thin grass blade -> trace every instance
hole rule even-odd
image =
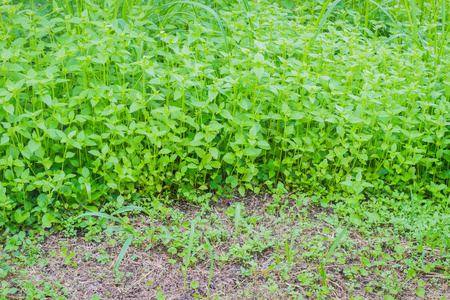
[[[93,216],[105,218],[115,221],[119,223],[123,224],[123,221],[118,218],[104,213],[96,212],[87,212],[89,213],[85,213],[78,216],[77,218],[80,218],[86,216]]]
[[[140,211],[144,211],[147,209],[137,206],[129,205],[131,206],[127,206],[119,209],[120,210],[115,211],[116,214],[120,214],[121,213],[135,210]]]
[[[345,235],[350,224],[349,224],[344,228],[346,229],[342,230],[338,237],[335,240],[333,244],[328,252],[326,257],[325,258],[325,264],[327,263],[331,256],[334,251],[338,245]]]
[[[286,239],[285,242],[286,258],[289,264],[290,260],[290,247],[288,241],[288,239]]]
[[[104,232],[106,233],[117,232],[126,232],[131,234],[132,233],[131,230],[121,227],[120,227],[114,226],[116,227],[111,227],[107,228]]]
[[[210,293],[210,284],[212,279],[213,269],[213,256],[212,247],[207,237],[205,237],[206,242],[209,248],[210,258],[210,269],[208,281],[207,292],[207,296],[209,299]]]
[[[419,40],[421,45],[423,49],[424,47],[424,42],[420,34],[419,29],[417,22],[417,12],[416,7],[415,0],[410,0],[411,9],[412,13],[412,22],[414,33],[415,38]]]
[[[120,253],[117,259],[116,263],[114,267],[114,270],[117,269],[117,268],[123,259],[129,247],[130,246],[133,239],[133,237],[131,234],[126,240],[124,243]]]
[[[240,219],[241,209],[240,203],[239,202],[236,206],[235,217],[235,221],[234,219],[235,225],[235,233],[234,238],[238,237],[237,236],[239,224]]]
[[[219,27],[222,33],[224,39],[226,51],[228,52],[229,51],[228,44],[224,27],[221,21],[221,19],[217,13],[209,7],[203,4],[197,2],[191,1],[174,1],[166,4],[162,4],[161,7],[166,6],[173,6],[177,4],[186,4],[196,6],[205,10],[213,16],[218,24]]]
[[[247,12],[250,12],[251,10],[250,6],[248,2],[248,0],[243,0],[244,6]]]
[[[315,28],[315,32],[314,36],[310,39],[304,53],[303,60],[304,62],[306,59],[307,53],[314,43],[322,29],[327,19],[337,4],[343,0],[336,0],[332,3],[329,6],[330,0],[325,3],[320,15],[316,22]],[[327,7],[326,13],[324,13]]]
[[[195,222],[193,221],[191,221],[191,228],[190,233],[188,246],[186,258],[185,263],[185,268],[189,267],[191,255],[193,244],[195,229]]]
[[[381,10],[390,20],[396,27],[398,29],[404,33],[409,38],[420,47],[424,46],[419,42],[421,41],[418,40],[413,36],[404,30],[403,29],[400,25],[391,15],[385,8],[376,2],[372,0],[367,0],[369,1]]]

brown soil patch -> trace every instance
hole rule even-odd
[[[95,294],[102,299],[155,299],[158,292],[163,293],[169,299],[195,299],[194,293],[206,298],[209,273],[209,254],[205,252],[205,257],[188,270],[185,291],[181,270],[181,260],[170,253],[165,245],[160,244],[145,253],[144,247],[131,246],[119,268],[119,274],[111,269],[121,249],[122,243],[111,245],[106,240],[100,243],[88,242],[79,237],[75,238],[65,238],[61,234],[49,237],[42,245],[48,263],[43,267],[36,266],[28,270],[25,280],[50,282],[57,281],[70,291],[69,299],[91,299]],[[296,292],[308,299],[308,287],[303,285],[298,275],[317,272],[315,262],[301,256],[305,249],[297,241],[300,251],[289,273],[289,278],[284,278],[278,269],[267,270],[275,260],[269,261],[276,251],[274,247],[251,253],[254,266],[252,273],[242,277],[243,270],[251,267],[241,260],[232,257],[222,262],[216,259],[210,287],[212,295],[216,295],[221,299],[293,299],[291,292]],[[353,249],[346,258],[345,264],[331,263],[326,266],[331,290],[326,299],[347,299],[358,296],[364,299],[382,299],[376,286],[371,292],[364,289],[371,282],[383,282],[384,278],[375,275],[363,276],[355,276],[355,280],[349,279],[343,269],[361,265],[361,258],[354,254],[358,250],[372,248],[371,240],[362,237],[360,233],[354,231],[349,234],[348,240]],[[219,218],[222,226],[230,236],[229,242],[215,243],[214,254],[220,257],[229,252],[232,243],[245,245],[245,234],[240,234],[234,241],[234,225],[225,213],[227,208],[238,201],[244,203],[247,214],[262,217],[256,221],[256,229],[261,226],[272,231],[272,237],[277,237],[283,242],[294,224],[283,223],[276,215],[270,215],[265,212],[265,205],[273,200],[267,196],[252,196],[243,200],[238,198],[224,199],[214,204],[212,208]],[[293,218],[304,236],[308,236],[307,241],[320,235],[327,237],[332,241],[335,236],[334,232],[325,235],[322,231],[325,227],[334,227],[323,219],[334,217],[331,210],[310,206],[306,210],[295,209],[290,213],[299,214]],[[447,280],[439,271],[417,274],[427,285],[425,299],[450,299],[450,293]],[[406,275],[403,271],[407,267],[399,262],[393,260],[390,265],[395,267],[398,284],[405,284],[403,290],[395,297],[399,299],[417,299],[415,292],[417,284],[412,281],[405,281]],[[198,215],[201,210],[194,206],[182,204],[175,208],[187,213],[186,221]],[[63,246],[75,253],[68,266],[61,255]],[[387,272],[391,270],[389,263],[376,267]],[[95,257],[106,254],[110,259],[105,263]],[[188,285],[192,281],[197,281],[200,285],[194,290]],[[21,286],[16,286],[20,291],[9,299],[21,298]],[[278,285],[277,289],[271,292],[268,286]],[[332,242],[325,242],[324,247],[329,248]]]

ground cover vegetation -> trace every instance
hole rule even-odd
[[[126,233],[101,232],[106,228],[110,228],[106,221],[85,220],[84,234],[72,235],[66,231],[78,230],[77,226],[68,226],[65,231],[45,238],[41,235],[28,237],[23,231],[6,241],[0,264],[0,299],[146,299],[269,299],[275,297],[286,299],[447,299],[450,295],[448,284],[450,263],[447,249],[433,224],[427,224],[431,217],[422,210],[421,217],[414,218],[400,207],[392,208],[390,198],[379,198],[371,204],[364,204],[364,226],[347,226],[350,222],[330,209],[318,206],[314,196],[287,193],[281,188],[271,197],[235,197],[199,205],[165,199],[140,199],[137,204],[151,212],[152,218],[139,214],[127,214],[126,223],[134,229],[136,236],[119,266],[114,268],[120,256],[122,245],[130,236]],[[422,239],[413,232],[417,230],[422,231]]]
[[[332,2],[277,5],[262,1],[251,3],[251,9],[240,2],[204,3],[220,12],[221,20],[213,17],[218,15],[188,2],[175,6],[150,3],[117,6],[116,1],[6,2],[2,7],[2,87],[0,165],[2,224],[43,224],[46,228],[59,219],[57,210],[100,204],[105,195],[117,194],[118,202],[131,199],[133,195],[167,191],[184,198],[203,190],[223,192],[236,187],[242,196],[248,191],[258,192],[281,181],[290,188],[321,188],[350,194],[349,203],[361,201],[364,193],[393,189],[432,198],[437,206],[447,207],[449,167],[448,111],[449,107],[448,14],[445,1],[416,4],[412,1],[384,7],[375,2]]]
[[[299,1],[188,1],[82,0],[26,1],[4,0],[1,5],[0,40],[0,212],[2,297],[35,299],[75,297],[103,298],[168,297],[238,298],[267,297],[267,292],[290,298],[424,297],[427,288],[431,298],[448,297],[448,280],[450,141],[448,137],[450,109],[449,12],[447,1],[359,1],[355,0]],[[127,294],[119,287],[119,294],[96,288],[82,293],[64,284],[64,271],[55,272],[53,284],[29,269],[65,266],[68,271],[89,267],[114,276],[115,286],[130,285],[140,288]],[[157,270],[144,265],[124,271],[149,253],[158,253],[162,265],[170,265],[170,276],[177,276],[172,291],[162,278],[146,279]],[[230,271],[232,289],[217,283],[217,273]],[[44,239],[58,232],[60,244],[57,248]],[[81,255],[76,243],[93,251]],[[196,267],[207,270],[195,280]]]

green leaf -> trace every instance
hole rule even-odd
[[[326,265],[331,256],[334,251],[340,242],[344,237],[350,224],[348,224],[340,233],[335,240],[333,244],[327,254],[325,258],[325,263]]]
[[[117,198],[117,207],[122,207],[123,204],[125,199],[124,198],[122,195],[119,195]]]
[[[48,105],[48,107],[52,108],[53,105],[51,96],[49,95],[45,95],[42,97],[42,101],[47,105]]]
[[[355,184],[354,182],[350,180],[346,180],[346,181],[339,183],[342,185],[348,186],[350,187],[354,185]]]
[[[25,165],[23,161],[18,159],[14,160],[14,165],[18,167],[25,167]]]
[[[424,288],[419,286],[416,290],[415,292],[418,297],[423,298],[425,295],[425,290]]]
[[[258,54],[255,54],[254,58],[255,62],[263,62],[265,60],[264,56],[260,53],[256,53]]]
[[[214,100],[217,96],[218,95],[218,91],[210,91],[212,90],[208,91],[208,100],[210,101]]]
[[[262,67],[258,67],[260,68],[254,68],[254,71],[256,76],[259,82],[260,80],[261,82],[262,77],[264,73],[264,68]]]
[[[190,232],[188,245],[186,257],[184,266],[185,266],[186,269],[189,266],[191,258],[191,254],[193,246],[194,235],[195,231],[195,225],[196,225],[194,220],[192,220],[190,226],[191,227]]]
[[[118,218],[104,213],[98,212],[87,212],[89,213],[84,213],[78,216],[77,218],[79,218],[87,216],[93,216],[105,218],[109,219],[113,221],[115,221],[119,223],[123,224],[123,221]]]
[[[9,169],[5,171],[5,179],[10,180],[8,181],[13,181],[14,177],[14,175],[12,171],[13,170],[9,170]]]
[[[22,211],[20,210],[16,210],[14,215],[15,217],[16,222],[20,224],[21,223],[22,223],[30,217],[30,213],[29,212],[22,214]]]
[[[101,150],[101,153],[104,155],[108,153],[109,152],[109,148],[108,144],[105,144]]]
[[[235,159],[235,158],[234,154],[230,153],[227,153],[223,158],[224,161],[229,164],[233,164]]]
[[[10,140],[9,135],[5,133],[2,136],[2,137],[0,141],[0,145],[4,145],[8,143]]]
[[[7,71],[12,72],[20,72],[24,71],[23,67],[18,64],[14,64],[8,63],[6,64],[7,68]]]
[[[232,188],[235,188],[238,184],[238,180],[233,176],[228,176],[225,181],[226,183],[230,184]]]
[[[88,178],[90,174],[89,169],[85,167],[83,167],[82,171],[82,175],[84,178]]]
[[[129,112],[130,113],[132,113],[142,108],[142,105],[140,103],[134,102],[133,102],[130,107]]]
[[[225,109],[221,111],[220,114],[223,118],[230,120],[234,119],[233,118],[233,117],[229,111]]]
[[[14,110],[15,110],[13,105],[11,104],[5,104],[4,106],[3,104],[3,109],[7,112],[12,115],[14,114]]]
[[[54,216],[52,214],[48,213],[47,213],[43,216],[42,221],[42,226],[45,228],[49,228],[51,227],[53,222],[56,220]]]
[[[31,153],[33,153],[37,150],[41,148],[41,143],[36,141],[32,139],[30,141],[29,139],[28,146],[29,150],[30,148]]]
[[[116,265],[115,263],[114,270],[116,270],[118,266],[119,266],[125,255],[128,249],[131,244],[134,237],[132,236],[134,235],[130,235],[126,240],[123,245],[121,250],[117,258]]]
[[[245,187],[244,186],[240,186],[238,189],[239,193],[241,196],[241,197],[245,197]]]
[[[95,156],[99,156],[102,154],[97,150],[91,150],[87,152]]]
[[[209,149],[211,156],[215,159],[217,159],[219,155],[219,150],[218,152],[217,148],[210,148],[210,151]]]
[[[192,281],[190,284],[190,285],[192,289],[196,289],[199,285],[200,284],[196,281]]]
[[[258,141],[257,144],[260,148],[266,150],[270,150],[271,148],[269,143],[265,141]]]

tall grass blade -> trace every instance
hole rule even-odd
[[[193,244],[195,229],[195,222],[193,221],[191,221],[191,226],[189,239],[188,246],[185,263],[185,268],[187,269],[188,265],[189,267],[191,255]]]
[[[117,19],[118,17],[120,6],[121,0],[117,0],[115,1],[114,10],[114,19]]]
[[[239,223],[240,219],[241,209],[240,203],[239,202],[236,206],[234,225],[235,225],[235,232],[234,239],[236,239],[238,231]]]
[[[110,227],[106,229],[105,229],[104,233],[121,232],[126,232],[133,235],[133,233],[130,229],[121,227]]]
[[[325,264],[327,263],[331,256],[334,251],[338,245],[345,235],[350,224],[349,224],[344,228],[346,229],[342,230],[338,237],[335,240],[327,254],[327,255],[325,258]]]
[[[410,0],[411,10],[412,14],[411,19],[413,30],[415,38],[419,40],[421,44],[422,48],[424,48],[424,42],[420,34],[419,29],[417,22],[417,14],[415,0]]]
[[[314,43],[321,31],[327,19],[337,4],[343,0],[335,0],[330,6],[329,4],[332,0],[328,0],[324,5],[315,25],[315,32],[314,36],[310,39],[304,51],[303,61],[306,61],[307,53]]]
[[[116,212],[115,210],[115,214],[119,214],[121,213],[135,210],[140,211],[144,211],[147,209],[140,207],[131,205],[129,206],[123,207],[119,209]]]
[[[250,6],[248,2],[248,0],[243,0],[244,6],[247,12],[250,12],[251,10]]]
[[[290,251],[290,246],[288,242],[288,238],[287,240],[286,238],[285,243],[286,257],[289,265],[289,263],[291,258]]]
[[[251,11],[251,8],[248,2],[248,0],[243,0],[244,5],[245,9],[247,12],[247,20],[249,24],[251,30],[250,35],[251,35],[251,39],[250,41],[251,43],[254,39],[254,28],[253,24],[249,15]]]
[[[444,47],[446,43],[447,36],[449,32],[450,26],[447,25],[447,16],[448,12],[447,11],[447,7],[446,0],[442,0],[441,11],[442,9],[442,30],[441,28],[442,35],[439,52],[436,58],[436,65],[440,62],[440,58],[442,54]],[[446,29],[447,26],[447,31]]]
[[[186,256],[184,264],[181,268],[183,279],[184,292],[185,290],[186,292],[186,280],[187,270],[190,263],[191,254],[192,250],[194,237],[195,229],[195,222],[193,221],[191,221],[190,235],[189,238],[188,247]]]
[[[87,212],[89,213],[84,213],[78,216],[77,218],[80,218],[86,216],[94,216],[104,218],[106,218],[117,222],[123,224],[123,221],[118,218],[104,213],[96,212]]]
[[[385,8],[376,2],[372,0],[366,0],[369,1],[381,10],[390,20],[396,27],[397,29],[401,31],[409,38],[420,48],[424,47],[423,46],[418,39],[417,39],[413,36],[415,35],[411,36],[411,33],[406,32],[400,25]]]
[[[213,256],[212,247],[208,239],[208,238],[205,237],[206,242],[209,248],[210,258],[210,270],[208,279],[207,292],[207,296],[209,299],[210,295],[210,284],[212,279],[213,269]]]
[[[415,208],[413,195],[411,186],[410,187],[411,204],[411,208],[412,212],[411,213],[411,217],[415,217]]]
[[[177,4],[186,4],[194,6],[196,6],[203,9],[212,15],[215,19],[221,31],[222,35],[224,39],[226,51],[229,52],[228,43],[226,36],[225,30],[220,17],[219,16],[214,10],[207,6],[203,4],[197,2],[191,1],[174,1],[166,4],[162,4],[161,7],[167,6],[171,6],[172,8]]]
[[[117,269],[117,268],[123,259],[133,239],[133,235],[130,235],[126,240],[123,245],[118,257],[116,263],[114,267],[114,270]]]

